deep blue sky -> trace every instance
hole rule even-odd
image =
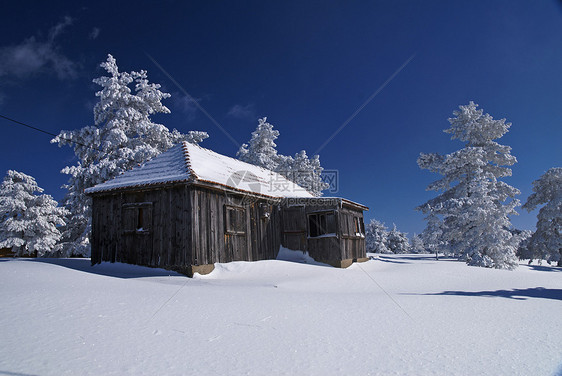
[[[173,114],[157,116],[153,119],[179,131],[206,130],[211,136],[201,145],[233,157],[238,148],[177,89],[146,55],[150,55],[240,143],[246,142],[263,115],[279,130],[278,148],[281,153],[292,155],[303,148],[312,155],[412,54],[415,58],[319,153],[323,167],[340,171],[339,195],[370,206],[367,219],[376,218],[411,234],[424,228],[423,216],[413,208],[437,194],[424,189],[439,176],[420,170],[415,162],[420,152],[451,152],[464,146],[443,132],[454,109],[473,100],[496,119],[504,118],[513,123],[511,131],[498,142],[511,146],[519,162],[513,168],[513,177],[505,181],[521,190],[523,203],[531,192],[531,183],[549,168],[562,165],[562,6],[556,1],[509,1],[380,1],[350,2],[276,1],[222,2],[218,1],[182,2],[163,1],[145,2],[14,2],[0,7],[0,113],[54,133],[93,124],[96,85],[90,81],[104,73],[98,65],[113,53],[121,70],[148,70],[150,82],[160,83],[173,96],[165,102]],[[74,161],[71,149],[49,144],[50,137],[0,119],[0,175],[12,168],[34,176],[46,192],[61,200],[66,177],[58,172]],[[517,228],[534,229],[537,214],[522,213],[512,221]]]

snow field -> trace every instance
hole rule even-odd
[[[104,264],[91,267],[87,259],[1,259],[0,264],[0,297],[3,309],[0,318],[0,374],[53,375],[155,375],[216,375],[321,375],[344,374],[367,375],[475,375],[553,375],[562,370],[562,331],[559,324],[562,311],[562,273],[559,268],[520,265],[515,271],[468,267],[464,263],[446,260],[435,261],[430,255],[375,255],[376,259],[344,269],[277,260],[218,264],[211,274],[190,279],[171,272],[122,264]]]

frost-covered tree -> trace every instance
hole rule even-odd
[[[431,210],[426,217],[427,224],[426,227],[420,235],[423,241],[425,246],[430,252],[435,253],[437,260],[440,252],[446,255],[451,255],[450,249],[447,245],[447,241],[444,238],[444,225],[440,218],[434,213]]]
[[[237,153],[237,157],[242,161],[256,165],[277,172],[305,189],[315,196],[321,196],[323,190],[327,189],[330,185],[322,180],[321,175],[323,169],[320,164],[320,160],[318,154],[309,159],[305,150],[296,153],[294,157],[281,155],[277,152],[275,140],[277,139],[280,133],[274,129],[272,124],[267,122],[267,118],[265,117],[258,120],[258,125],[249,142],[242,145]]]
[[[57,227],[65,224],[64,218],[67,213],[66,209],[57,206],[57,202],[50,196],[42,193],[43,189],[39,187],[33,177],[17,171],[9,170],[0,187],[0,211],[1,215],[0,222],[0,248],[10,248],[17,256],[26,255],[33,255],[42,256],[50,252],[60,239],[61,234]]]
[[[366,229],[365,242],[366,240],[366,251],[373,253],[392,253],[387,246],[388,230],[384,223],[374,219],[371,219],[370,223],[367,224]]]
[[[533,182],[533,193],[528,197],[527,201],[522,207],[528,211],[533,211],[538,205],[544,205],[538,212],[536,230],[528,242],[527,247],[530,259],[543,259],[550,263],[557,262],[557,266],[562,266],[562,168],[557,167],[550,169],[537,180]]]
[[[276,170],[290,180],[302,187],[315,196],[321,196],[323,190],[327,189],[330,185],[322,180],[321,175],[323,169],[320,164],[319,156],[315,154],[312,158],[308,158],[306,151],[302,150],[293,157],[285,157]]]
[[[62,172],[71,176],[66,187],[68,192],[64,199],[64,205],[71,212],[63,234],[63,245],[59,251],[64,255],[74,254],[87,256],[90,250],[89,241],[91,226],[91,199],[84,194],[84,189],[108,180],[154,157],[179,142],[186,140],[196,144],[209,136],[204,132],[191,132],[184,134],[153,122],[151,116],[158,113],[170,113],[169,109],[162,104],[162,100],[170,97],[170,94],[160,91],[160,85],[149,83],[146,71],[120,72],[114,57],[109,54],[107,60],[100,65],[109,74],[92,80],[102,88],[95,95],[100,99],[94,108],[94,125],[71,131],[63,131],[50,142],[72,146],[78,160],[76,165],[65,167]]]
[[[252,132],[250,141],[246,144],[242,145],[237,153],[237,157],[242,161],[272,170],[276,169],[280,162],[276,147],[277,147],[275,141],[281,133],[273,128],[273,125],[267,122],[267,117],[263,117],[258,120],[258,125],[255,131]]]
[[[517,266],[516,241],[510,231],[511,224],[509,216],[517,214],[514,209],[520,202],[514,198],[520,192],[499,179],[512,175],[511,169],[504,166],[510,166],[518,161],[510,154],[511,148],[494,141],[508,132],[511,123],[506,123],[506,119],[494,120],[489,114],[485,114],[471,101],[468,105],[459,106],[460,111],[454,111],[455,117],[449,119],[451,127],[444,132],[452,134],[451,139],[457,139],[465,143],[465,147],[455,152],[445,155],[421,153],[418,162],[419,167],[444,176],[428,186],[428,190],[442,191],[442,193],[417,208],[427,214],[433,213],[442,219],[443,238],[454,253],[470,265],[499,268],[513,269]]]
[[[410,246],[407,234],[402,232],[398,230],[395,224],[393,224],[393,229],[388,232],[387,241],[387,247],[392,253],[399,254],[408,253],[410,250]]]
[[[411,243],[410,252],[415,253],[427,253],[427,250],[422,237],[420,234],[415,234],[414,232]]]
[[[529,230],[512,229],[512,233],[516,242],[517,246],[517,250],[516,254],[519,259],[529,259],[530,264],[533,260],[534,256],[528,247],[530,239],[533,234],[533,232]]]

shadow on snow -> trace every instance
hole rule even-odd
[[[446,295],[469,296],[492,297],[500,297],[518,300],[525,300],[528,298],[539,298],[557,300],[562,300],[562,289],[554,289],[539,287],[533,288],[507,290],[485,291],[473,292],[461,291],[447,291],[439,293],[427,294],[422,295]]]
[[[176,272],[162,269],[119,263],[102,262],[101,264],[91,265],[91,260],[88,258],[36,258],[32,259],[18,259],[33,262],[38,262],[56,265],[70,269],[87,273],[126,279],[131,278],[137,278],[161,276],[185,276]]]
[[[533,265],[527,265],[528,268],[538,271],[553,272],[562,272],[562,268],[560,267],[551,266]]]
[[[370,259],[389,263],[404,264],[409,264],[413,262],[413,261],[458,261],[458,259],[449,257],[441,256],[436,260],[436,259],[434,254],[406,254],[402,255],[394,254],[370,254],[373,255],[377,255]]]

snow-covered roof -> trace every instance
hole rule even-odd
[[[225,156],[191,143],[183,142],[147,162],[141,166],[125,172],[118,177],[85,190],[86,193],[94,193],[126,188],[142,187],[179,182],[194,182],[208,183],[246,192],[279,198],[292,197],[313,197],[308,191],[275,172]]]

